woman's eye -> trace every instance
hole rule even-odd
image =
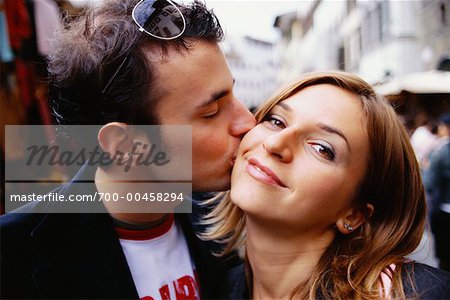
[[[269,115],[264,118],[264,122],[268,122],[273,126],[281,128],[285,129],[284,128],[286,127],[284,123],[284,122],[277,118],[272,115]]]
[[[320,155],[326,159],[332,161],[334,161],[335,157],[335,153],[328,147],[318,143],[313,143],[311,144],[315,151]]]

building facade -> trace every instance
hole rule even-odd
[[[393,76],[435,69],[450,56],[450,0],[425,0],[411,1],[377,0],[368,1],[360,0],[337,1],[333,0],[313,0],[306,15],[288,14],[278,17],[275,25],[282,33],[282,41],[277,49],[283,58],[282,69],[278,77],[280,82],[291,80],[302,73],[315,70],[336,69],[356,73],[371,83],[381,82]]]
[[[276,59],[273,44],[268,42],[249,37],[230,37],[223,43],[222,47],[229,64],[230,69],[235,79],[234,93],[237,98],[241,101],[249,108],[253,109],[257,107],[271,96],[277,88],[276,76],[278,72],[278,62]]]

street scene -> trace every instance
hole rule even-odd
[[[450,55],[450,0],[0,0],[1,118],[1,163],[0,212],[1,274],[0,299],[308,299],[450,299]]]

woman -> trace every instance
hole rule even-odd
[[[256,115],[259,124],[243,138],[232,174],[232,188],[229,194],[207,217],[205,222],[212,226],[204,235],[205,239],[222,241],[226,244],[222,254],[228,253],[245,244],[247,285],[242,267],[232,272],[228,286],[230,298],[279,299],[293,298],[308,299],[359,299],[400,298],[419,296],[430,298],[449,298],[450,274],[433,268],[408,261],[405,257],[419,245],[425,225],[426,203],[418,166],[406,132],[392,108],[377,96],[367,83],[355,76],[344,73],[311,73],[282,91],[262,106]]]

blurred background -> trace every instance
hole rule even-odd
[[[235,79],[235,96],[253,110],[272,95],[279,87],[307,72],[319,70],[343,70],[357,74],[376,87],[377,91],[391,101],[412,137],[421,167],[426,170],[428,157],[437,144],[450,133],[439,122],[444,113],[450,112],[450,0],[308,0],[286,1],[222,1],[206,0],[207,5],[215,11],[225,29],[226,39],[222,45]],[[4,161],[13,161],[24,155],[19,136],[10,136],[7,144],[4,135],[5,125],[22,124],[38,124],[49,125],[54,123],[48,104],[46,80],[46,57],[52,50],[51,39],[56,29],[64,28],[64,20],[69,21],[89,5],[98,5],[102,1],[60,0],[0,0],[1,122],[2,203],[4,199],[5,184]],[[416,257],[429,264],[436,265],[430,238],[426,235]],[[58,170],[54,178],[65,177]],[[50,134],[42,137],[51,140]]]
[[[306,72],[318,70],[342,70],[355,73],[377,87],[378,92],[395,101],[398,112],[405,118],[405,124],[412,131],[421,124],[414,118],[423,113],[434,119],[446,111],[450,111],[450,0],[351,0],[237,1],[206,0],[207,5],[215,11],[225,29],[226,37],[223,47],[236,80],[235,93],[249,108],[256,108],[281,86]],[[1,59],[2,124],[52,124],[52,118],[46,107],[45,67],[45,57],[51,50],[50,40],[54,31],[64,26],[63,17],[68,20],[75,17],[84,7],[101,4],[102,0],[0,0],[1,13],[0,17]],[[21,101],[10,101],[16,97]]]
[[[236,95],[250,107],[256,107],[269,96],[281,85],[294,79],[304,72],[320,70],[343,70],[357,74],[370,83],[376,85],[378,92],[395,101],[398,111],[405,119],[405,123],[411,131],[421,125],[414,119],[421,113],[425,113],[431,118],[439,118],[440,114],[450,110],[450,0],[301,0],[294,1],[207,1],[210,7],[214,8],[228,34],[224,47],[232,70],[236,79]]]

